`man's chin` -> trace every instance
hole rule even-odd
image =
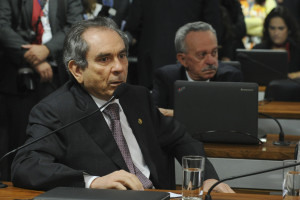
[[[207,80],[213,78],[215,75],[216,74],[215,71],[211,71],[213,72],[206,73],[204,76],[205,79]]]

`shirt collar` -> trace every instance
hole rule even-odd
[[[189,75],[186,69],[185,71],[188,81],[194,81]],[[207,80],[206,81],[206,82],[210,82],[210,79],[209,79]]]
[[[92,98],[98,107],[99,108],[107,102],[107,101],[100,99],[92,95],[91,96]],[[110,103],[108,105],[112,103],[116,103],[120,105],[119,101],[119,99],[116,99],[114,100]],[[106,106],[100,110],[101,112],[108,106]],[[120,106],[120,110],[122,110],[122,107]]]

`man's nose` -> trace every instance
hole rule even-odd
[[[206,63],[209,64],[215,64],[216,59],[213,55],[212,57],[212,54],[207,54],[205,58],[206,59]]]
[[[113,71],[118,71],[119,72],[124,70],[124,62],[121,61],[117,58],[114,59],[113,67]]]

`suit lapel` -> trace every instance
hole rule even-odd
[[[180,80],[188,80],[186,73],[185,66],[184,68],[181,64],[180,69]]]
[[[125,169],[125,170],[129,171],[125,162],[118,147],[108,126],[101,112],[100,111],[89,117],[85,119],[80,122],[83,127],[99,147],[107,156],[107,157],[112,159],[115,164],[121,169]],[[91,97],[82,89],[77,86],[76,96],[80,105],[78,105],[83,111],[83,116],[94,111],[98,109],[97,105]]]
[[[29,25],[28,29],[29,28],[31,28],[32,15],[33,5],[33,1],[31,0],[22,0],[22,16],[24,19],[26,25]]]
[[[56,25],[56,19],[58,2],[56,1],[64,1],[62,0],[48,0],[49,2],[49,21],[51,25],[52,28],[55,23]]]
[[[121,104],[129,124],[138,143],[143,155],[143,157],[146,163],[150,170],[152,179],[154,180],[158,180],[158,175],[155,167],[151,158],[151,155],[149,151],[150,148],[145,140],[146,139],[145,134],[148,134],[147,129],[143,121],[144,118],[145,120],[144,114],[138,111],[137,107],[136,102],[134,102],[132,97],[133,96],[124,94],[122,98],[120,98],[120,104]]]

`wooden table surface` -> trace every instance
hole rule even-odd
[[[273,117],[277,118],[288,119],[300,119],[300,102],[291,102],[271,101],[272,102],[265,101],[261,101],[260,103],[259,101],[258,112],[259,112],[270,115]]]
[[[277,146],[272,143],[278,140],[278,134],[267,134],[267,142],[260,145],[248,145],[226,144],[221,144],[205,143],[204,146],[206,153],[207,157],[224,158],[252,159],[275,160],[281,160],[294,159],[294,153],[296,144],[300,140],[300,136],[286,135],[285,138],[286,141],[291,141],[291,145],[287,146]]]
[[[9,186],[6,188],[0,188],[0,199],[3,200],[27,200],[31,199],[36,196],[43,193],[42,191],[29,190],[15,187],[12,186],[12,183],[8,182],[3,182]]]
[[[9,186],[6,188],[1,188],[0,191],[0,199],[3,200],[28,200],[33,198],[38,195],[43,193],[42,191],[28,190],[15,187],[14,188],[10,182],[4,182]],[[282,200],[282,197],[278,195],[271,195],[251,194],[228,194],[212,193],[212,196],[211,194],[213,200]],[[180,190],[173,190],[175,191],[167,190],[154,190],[157,191],[164,191],[169,192],[180,193]],[[177,198],[178,199],[173,199],[175,200],[179,199]]]

